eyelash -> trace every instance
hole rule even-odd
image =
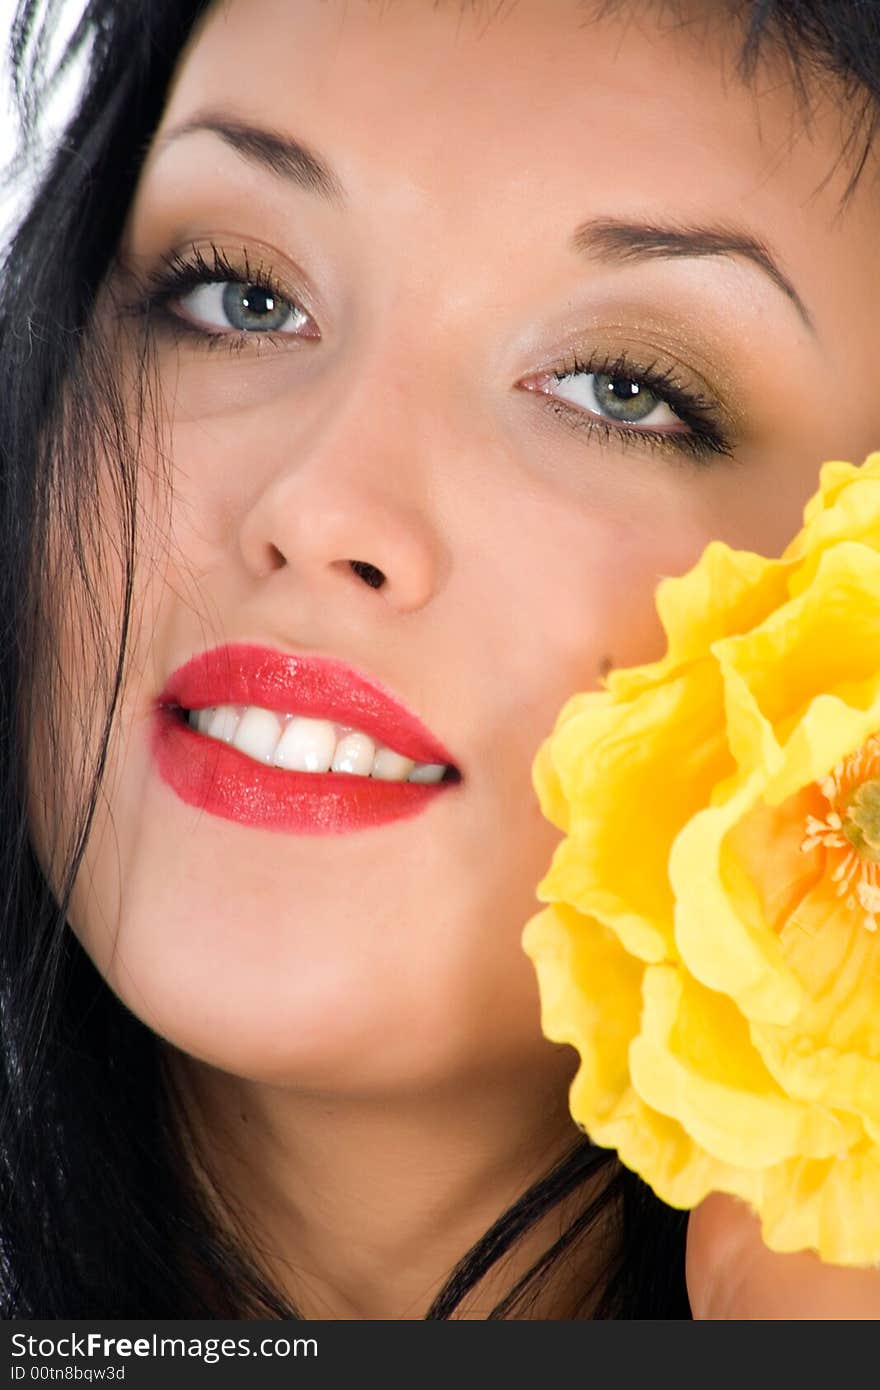
[[[558,383],[571,374],[599,374],[632,382],[654,394],[690,429],[688,433],[635,428],[592,415],[558,397],[544,396],[545,407],[572,428],[610,447],[633,446],[661,452],[676,461],[702,468],[720,456],[732,458],[732,445],[718,419],[717,409],[711,400],[681,384],[671,370],[659,368],[656,362],[646,366],[631,361],[624,351],[612,359],[597,352],[584,359],[575,353],[548,373]],[[159,329],[188,337],[207,350],[243,351],[255,340],[281,346],[276,335],[253,332],[214,332],[202,329],[168,307],[173,301],[202,286],[227,281],[255,286],[297,308],[302,307],[262,264],[252,266],[245,250],[240,263],[236,265],[212,242],[209,259],[198,246],[163,257],[158,268],[151,273],[138,300],[125,312],[158,324]]]
[[[262,264],[253,267],[245,250],[240,264],[233,263],[222,250],[212,243],[209,260],[197,245],[185,253],[176,252],[161,258],[159,268],[151,272],[139,299],[127,311],[133,316],[157,322],[159,329],[192,339],[208,350],[241,351],[255,341],[279,345],[275,335],[254,332],[213,332],[202,328],[168,308],[170,303],[205,285],[229,281],[256,287],[297,308],[301,307]]]
[[[656,361],[646,366],[633,362],[624,351],[612,359],[597,352],[583,359],[576,353],[548,373],[557,383],[574,374],[603,375],[633,383],[647,390],[670,408],[689,429],[691,433],[667,432],[648,428],[640,429],[592,415],[556,397],[546,397],[546,408],[573,428],[587,433],[587,437],[614,446],[643,446],[665,453],[675,461],[701,468],[710,466],[718,456],[733,460],[733,445],[719,421],[717,407],[709,398],[683,385],[669,368],[661,368]]]

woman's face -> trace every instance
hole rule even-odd
[[[560,833],[542,818],[531,783],[531,761],[568,695],[595,686],[604,668],[656,659],[664,647],[652,596],[659,578],[687,570],[711,538],[770,553],[788,541],[826,457],[861,458],[880,442],[874,266],[880,201],[868,175],[843,214],[838,203],[848,170],[835,171],[845,127],[829,92],[806,131],[784,72],[766,71],[749,90],[732,71],[741,35],[725,21],[671,27],[641,5],[596,23],[575,0],[527,0],[492,17],[421,0],[232,0],[213,9],[182,61],[125,230],[123,260],[142,279],[195,259],[210,284],[183,283],[152,317],[173,489],[143,492],[135,629],[102,801],[73,898],[70,922],[92,959],[131,1010],[179,1048],[225,1071],[324,1092],[376,1093],[479,1079],[560,1077],[569,1055],[541,1040],[535,979],[519,940]],[[293,796],[250,755],[174,725],[156,707],[170,688],[180,704],[273,705],[265,683],[196,688],[171,679],[193,656],[240,643],[287,657],[338,661],[389,690],[439,741],[462,777],[451,785],[378,789],[383,807],[411,794],[415,815],[358,821],[348,782],[334,800],[328,773],[302,773]],[[302,670],[294,664],[277,687],[278,709],[302,713]]]

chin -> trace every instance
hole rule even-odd
[[[215,1069],[258,1084],[287,1087],[304,1092],[354,1096],[431,1086],[448,1066],[451,1039],[447,1032],[432,1044],[430,1036],[418,1031],[409,1008],[402,1015],[399,1002],[386,1000],[361,977],[356,995],[341,982],[303,980],[281,991],[277,972],[261,982],[251,977],[208,975],[199,967],[191,979],[179,960],[171,971],[161,971],[154,944],[148,961],[149,971],[134,969],[130,951],[125,964],[120,953],[100,972],[125,1006],[174,1050]]]

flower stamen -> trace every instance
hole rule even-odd
[[[851,755],[838,763],[830,774],[816,784],[830,805],[824,819],[808,814],[805,824],[805,835],[800,847],[804,854],[822,846],[831,853],[830,881],[837,884],[836,896],[845,898],[845,907],[854,912],[859,905],[864,912],[863,927],[870,932],[877,932],[880,915],[880,735],[874,734]]]

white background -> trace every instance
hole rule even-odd
[[[0,48],[2,48],[2,67],[0,67],[0,81],[2,81],[2,104],[0,104],[0,166],[4,168],[12,152],[13,125],[9,100],[9,83],[6,59],[10,29],[15,6],[12,0],[0,0]]]
[[[14,0],[0,0],[0,171],[5,169],[14,152],[16,131],[11,98],[7,57],[11,25],[16,6]],[[15,207],[15,190],[6,188],[5,183],[0,189],[0,234],[4,236]]]
[[[12,22],[17,7],[16,0],[0,0],[0,172],[4,172],[17,146],[17,125],[13,114],[7,57]],[[0,240],[7,234],[10,222],[27,190],[27,181],[20,179],[15,185],[7,187],[5,179],[0,187]],[[70,104],[71,95],[76,89],[76,73],[71,81],[66,83],[49,115],[46,134],[47,141],[51,140],[52,132],[62,125]],[[58,31],[59,38],[63,39],[65,33],[82,9],[82,0],[65,0],[64,20]]]

